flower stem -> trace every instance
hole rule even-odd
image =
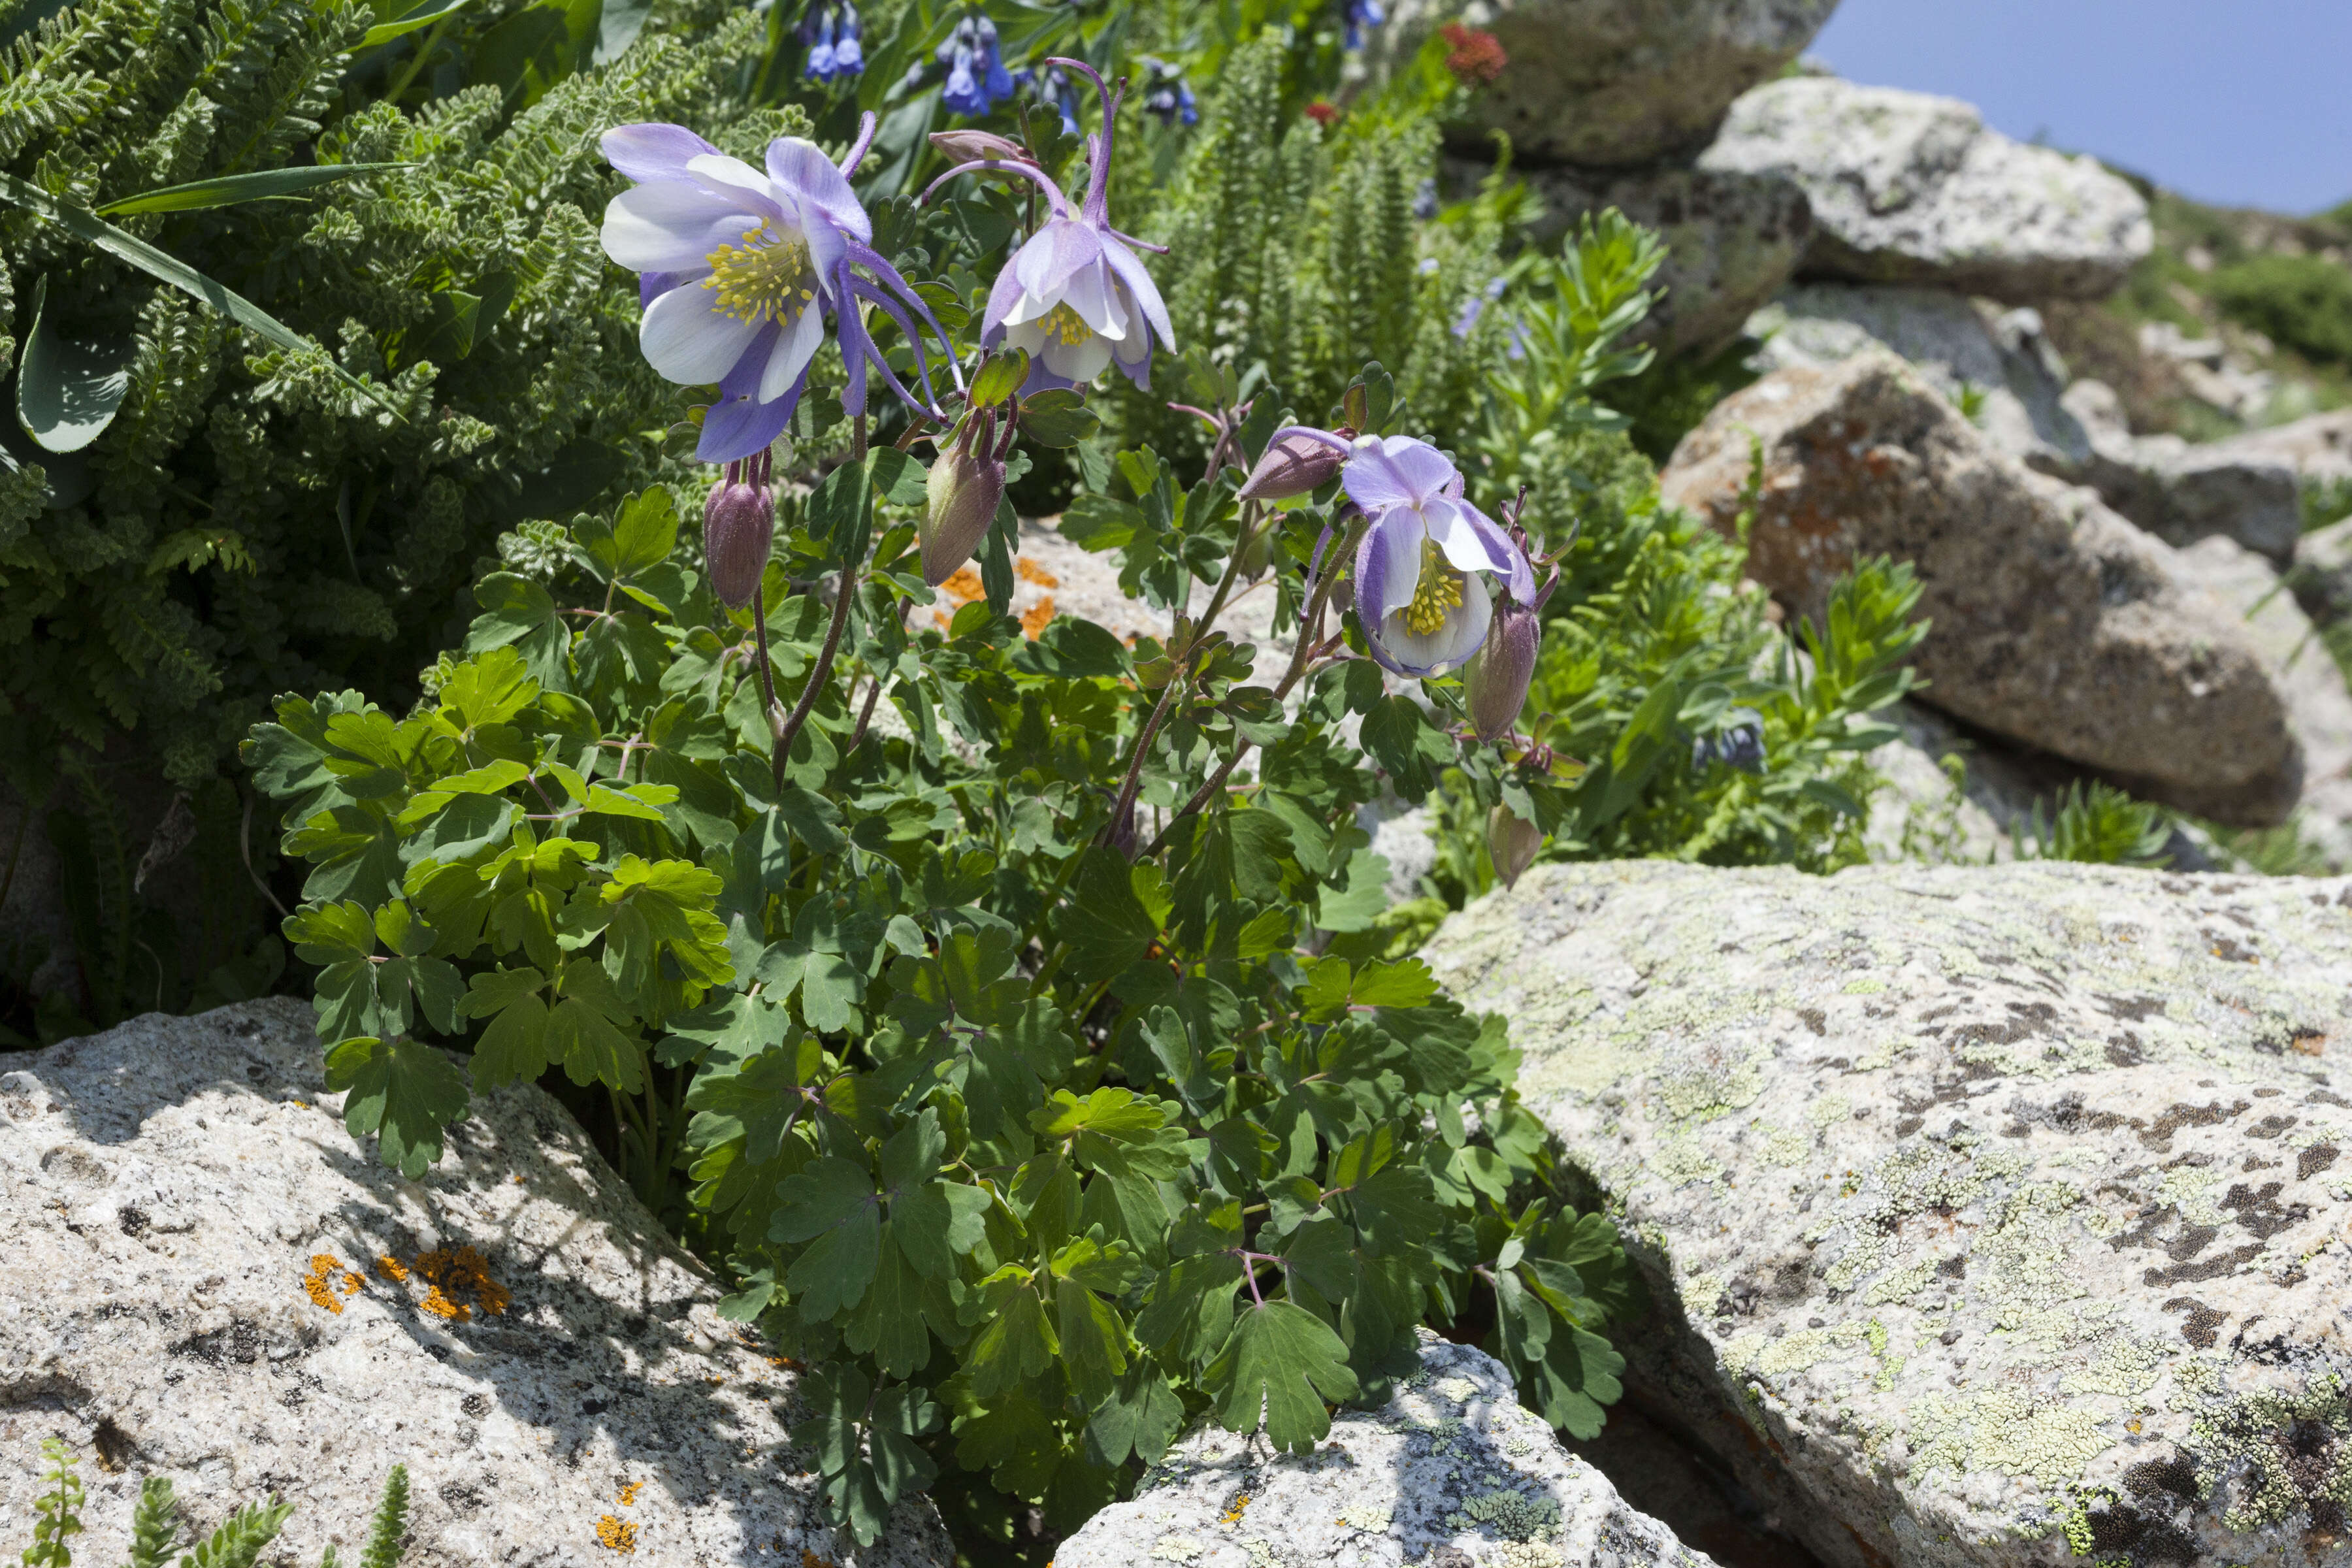
[[[773,779],[776,790],[781,794],[788,749],[782,742],[785,727],[782,708],[776,694],[767,635],[763,584],[755,583],[751,605],[761,677],[765,699],[764,710],[772,733]]]
[[[1139,775],[1150,746],[1183,678],[1180,673],[1172,672],[1161,691],[1160,699],[1139,736],[1119,794],[1116,800],[1106,833],[1115,831],[1132,806],[1139,787]]]
[[[820,655],[793,711],[777,734],[773,764],[777,786],[781,791],[786,761],[793,742],[806,720],[821,687],[828,684],[856,591],[857,565],[854,562],[844,566],[835,599],[833,616]],[[863,448],[863,421],[861,416],[858,443]]]

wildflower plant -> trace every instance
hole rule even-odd
[[[1309,424],[1271,385],[1175,353],[1157,283],[1109,208],[1117,86],[1103,82],[1084,201],[1070,205],[1043,166],[983,142],[969,174],[1026,179],[1049,195],[1034,233],[1004,235],[992,269],[940,240],[955,213],[868,210],[806,142],[738,171],[658,126],[607,139],[632,178],[614,254],[698,322],[693,362],[649,311],[646,349],[673,380],[760,385],[920,364],[917,319],[957,370],[866,417],[820,426],[804,403],[756,449],[709,436],[727,406],[695,390],[715,476],[696,551],[690,498],[656,484],[545,535],[550,567],[484,576],[471,628],[404,715],[349,691],[283,699],[247,752],[310,876],[285,933],[317,973],[320,1030],[350,1129],[412,1174],[433,1163],[473,1096],[548,1078],[608,1131],[626,1178],[736,1282],[725,1309],[808,1365],[796,1437],[840,1522],[871,1542],[900,1497],[958,1474],[1068,1525],[1099,1506],[1197,1415],[1297,1451],[1322,1439],[1331,1404],[1376,1396],[1414,1366],[1417,1323],[1486,1318],[1528,1401],[1572,1433],[1596,1432],[1622,1364],[1602,1332],[1629,1288],[1614,1232],[1567,1203],[1540,1124],[1517,1103],[1503,1021],[1467,1015],[1376,930],[1386,872],[1356,817],[1377,790],[1424,795],[1445,769],[1475,768],[1522,820],[1549,829],[1575,770],[1507,720],[1482,726],[1466,707],[1459,666],[1488,641],[1497,596],[1529,604],[1541,554],[1519,517],[1419,434],[1386,371],[1368,363]],[[1121,583],[1162,628],[1132,643],[1066,616],[1025,628],[1010,616],[1013,473],[1044,453],[1079,470],[1064,532],[1118,562]],[[1152,448],[1097,440],[1099,384],[1114,363],[1214,433],[1197,473]],[[802,315],[712,326],[749,227],[809,247]],[[1244,591],[1274,600],[1276,634],[1260,646],[1235,636],[1226,615]],[[797,361],[782,346],[824,298],[835,331]],[[938,589],[971,558],[982,592],[950,609]]]

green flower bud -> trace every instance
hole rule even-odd
[[[1488,847],[1496,871],[1507,888],[1512,887],[1533,862],[1545,838],[1538,826],[1519,817],[1506,805],[1497,805],[1490,811],[1487,828]]]

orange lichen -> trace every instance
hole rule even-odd
[[[952,574],[940,585],[942,592],[958,606],[982,598],[986,593],[979,574],[968,565],[961,568]]]
[[[1049,594],[1041,597],[1036,604],[1020,616],[1020,622],[1026,638],[1034,640],[1038,637],[1055,615],[1055,601]]]
[[[622,1484],[616,1493],[616,1506],[625,1508],[634,1506],[636,1497],[644,1483],[640,1481],[634,1481]]]
[[[950,629],[952,623],[951,618],[945,611],[933,610],[932,618],[937,626],[943,631]]]
[[[373,1268],[382,1277],[394,1283],[404,1283],[408,1279],[410,1271],[407,1267],[393,1257],[387,1255],[377,1258]]]
[[[1054,574],[1034,563],[1025,557],[1016,559],[1015,565],[1016,574],[1021,579],[1035,584],[1044,588],[1052,589],[1059,586],[1059,579]]]
[[[344,1308],[335,1293],[339,1289],[346,1298],[360,1289],[363,1282],[359,1275],[344,1269],[337,1258],[331,1254],[322,1253],[310,1256],[309,1271],[302,1279],[302,1288],[313,1303],[339,1315]]]
[[[810,1550],[803,1548],[802,1552],[802,1568],[835,1568],[829,1561],[818,1557]]]
[[[1251,1500],[1250,1495],[1245,1492],[1239,1495],[1229,1510],[1221,1516],[1220,1523],[1229,1526],[1234,1526],[1239,1523]]]
[[[601,1518],[595,1530],[600,1545],[617,1553],[633,1553],[636,1544],[637,1526],[608,1514]]]
[[[419,1305],[422,1311],[453,1321],[468,1321],[472,1314],[468,1306],[450,1300],[437,1284],[430,1287],[427,1295]]]
[[[436,1248],[417,1257],[413,1267],[435,1287],[425,1304],[427,1310],[436,1310],[431,1302],[436,1296],[448,1302],[450,1290],[461,1290],[471,1295],[475,1304],[484,1315],[499,1315],[510,1304],[511,1293],[489,1276],[486,1262],[471,1246],[460,1246],[454,1248]],[[457,1316],[462,1321],[464,1314],[439,1313],[444,1316]]]

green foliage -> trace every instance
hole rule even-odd
[[[128,1568],[163,1568],[179,1536],[177,1504],[172,1481],[164,1477],[148,1477],[142,1481],[138,1503],[134,1509],[131,1547]]]
[[[1413,1326],[1492,1294],[1505,1352],[1550,1420],[1590,1434],[1618,1387],[1602,1326],[1626,1283],[1612,1231],[1560,1205],[1539,1125],[1516,1103],[1503,1028],[1442,998],[1422,963],[1322,952],[1318,933],[1370,929],[1382,872],[1353,820],[1381,767],[1421,790],[1458,745],[1353,660],[1315,668],[1303,648],[1268,686],[1255,649],[1185,630],[1130,649],[1095,625],[1057,617],[1034,641],[982,600],[933,623],[904,507],[924,489],[919,460],[882,448],[789,510],[764,586],[765,623],[723,610],[677,554],[677,510],[659,489],[540,538],[563,552],[549,580],[490,574],[463,653],[443,658],[430,701],[399,718],[352,692],[284,700],[248,750],[260,784],[288,805],[286,849],[313,868],[287,938],[317,970],[320,1026],[354,1132],[376,1131],[384,1159],[420,1173],[471,1096],[558,1068],[610,1105],[623,1173],[741,1281],[727,1310],[818,1366],[800,1434],[837,1517],[871,1542],[895,1500],[954,1464],[1075,1522],[1203,1408],[1285,1448],[1310,1447],[1328,1430],[1327,1401],[1376,1394],[1413,1362]],[[1120,550],[1137,594],[1161,607],[1213,581],[1203,623],[1234,587],[1252,533],[1268,531],[1277,592],[1295,606],[1320,513],[1236,510],[1231,468],[1184,490],[1148,448],[1117,455],[1130,501],[1088,493],[1067,526],[1091,548]],[[809,715],[779,757],[765,684]],[[1197,783],[1247,754],[1257,776],[1240,799]],[[873,557],[834,606],[807,584],[864,555]],[[1141,807],[1134,860],[1107,846],[1125,798]],[[1272,433],[1272,407],[1241,434],[1245,458]],[[838,605],[846,620],[833,668],[822,653]],[[1340,738],[1360,719],[1370,759]]]
[[[42,1455],[50,1467],[44,1479],[47,1485],[35,1500],[34,1542],[20,1554],[26,1568],[70,1568],[71,1551],[67,1542],[83,1530],[79,1513],[86,1494],[75,1469],[77,1461],[60,1438],[43,1439]]]
[[[387,1475],[384,1490],[371,1523],[369,1537],[361,1560],[362,1568],[397,1568],[404,1551],[409,1504],[409,1478],[404,1465],[395,1463]]]
[[[2217,269],[2210,279],[2210,293],[2223,312],[2232,320],[2262,332],[2315,363],[2352,367],[2352,268],[2322,256],[2264,254],[2252,256]]]
[[[42,1453],[49,1464],[48,1488],[35,1502],[34,1544],[20,1555],[26,1568],[71,1568],[70,1536],[83,1532],[79,1514],[85,1492],[73,1469],[78,1462],[62,1438],[43,1439]],[[272,1498],[264,1503],[249,1503],[235,1510],[205,1538],[180,1557],[178,1568],[251,1568],[278,1534],[293,1506]],[[133,1511],[131,1544],[127,1568],[164,1568],[180,1536],[179,1506],[168,1477],[145,1477]],[[363,1568],[397,1568],[404,1551],[408,1488],[405,1466],[395,1465],[389,1474],[363,1560]],[[338,1554],[331,1544],[322,1556],[321,1568],[335,1568]]]
[[[300,164],[355,173],[295,199],[117,215],[124,230],[251,300],[322,347],[294,353],[258,339],[31,211],[0,207],[8,298],[47,288],[47,310],[73,341],[120,345],[131,367],[120,411],[89,447],[63,457],[8,437],[0,502],[0,647],[6,647],[10,784],[36,801],[47,794],[65,742],[100,749],[130,731],[151,768],[187,786],[207,777],[274,689],[349,681],[395,690],[431,653],[476,554],[518,518],[557,512],[662,464],[667,391],[634,355],[635,291],[601,267],[593,219],[614,184],[594,149],[594,134],[618,120],[683,118],[722,141],[772,121],[730,105],[724,84],[756,26],[746,16],[690,46],[676,32],[650,38],[611,66],[524,91],[500,89],[477,57],[447,91],[401,108],[355,89],[423,34],[352,54],[375,17],[365,5],[273,0],[91,1],[17,37],[0,64],[0,170],[71,205],[119,203],[160,186],[288,177]],[[507,4],[463,13],[481,38],[548,10]],[[456,27],[431,35],[436,59],[472,36]]]
[[[2021,858],[2132,866],[2160,866],[2169,863],[2166,847],[2171,828],[2162,807],[2137,801],[2105,783],[2077,781],[2057,798],[2055,813],[2046,814],[2041,804],[2013,829]]]

